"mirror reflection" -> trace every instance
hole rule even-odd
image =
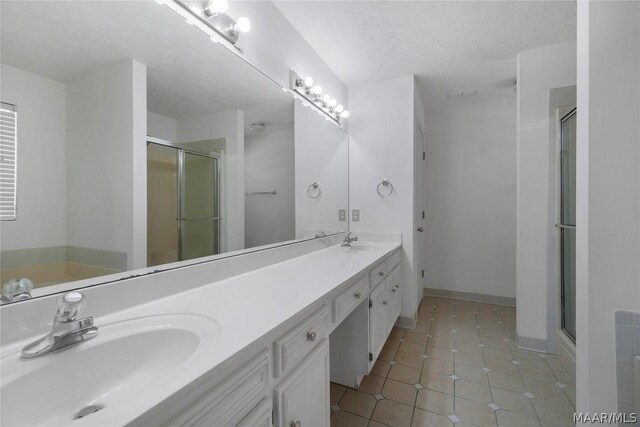
[[[0,220],[1,283],[24,276],[40,287],[268,245],[347,229],[346,214],[348,199],[347,134],[306,107],[294,107],[294,98],[278,85],[165,6],[152,1],[121,2],[101,1],[1,2],[1,50],[0,99],[4,110],[15,109],[15,142],[17,153],[15,172],[17,208],[14,217]],[[313,199],[306,189],[317,181],[322,196]],[[3,155],[3,173],[11,171]]]

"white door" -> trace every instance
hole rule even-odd
[[[326,338],[311,354],[276,387],[274,394],[278,412],[278,420],[275,424],[281,427],[304,427],[308,426],[319,427],[330,427],[329,366],[329,342]]]
[[[415,183],[416,193],[414,219],[415,227],[414,257],[416,270],[419,296],[418,294],[419,301],[424,287],[424,261],[425,255],[424,250],[426,246],[425,241],[426,232],[425,231],[426,216],[425,207],[425,193],[426,155],[425,139],[423,131],[419,124],[416,122],[414,139],[415,159]]]

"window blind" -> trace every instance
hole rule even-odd
[[[0,220],[15,220],[17,207],[16,199],[17,181],[17,107],[14,105],[0,102]]]

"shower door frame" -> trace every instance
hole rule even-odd
[[[177,197],[178,199],[176,217],[178,240],[178,261],[184,261],[183,256],[184,229],[183,222],[190,219],[184,217],[185,206],[184,193],[185,192],[184,185],[185,153],[215,159],[216,161],[216,183],[217,187],[216,196],[217,215],[208,219],[218,223],[215,245],[218,249],[218,253],[221,253],[221,240],[222,218],[220,214],[222,210],[221,205],[221,195],[222,157],[220,154],[211,152],[207,153],[178,146],[172,142],[157,138],[147,136],[147,144],[153,144],[168,147],[176,150],[177,156]]]

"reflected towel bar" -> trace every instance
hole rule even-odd
[[[276,195],[277,193],[276,189],[271,191],[265,191],[249,192],[245,192],[245,194],[246,196],[251,195]]]
[[[577,227],[574,225],[569,225],[557,223],[556,222],[555,227],[560,228],[570,229],[574,229]]]

